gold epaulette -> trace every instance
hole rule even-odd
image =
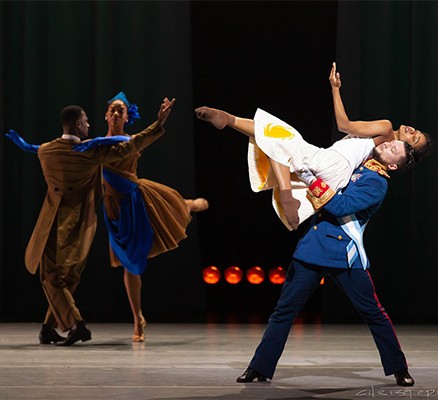
[[[311,202],[316,211],[317,210],[324,206],[335,194],[336,192],[320,178],[319,178],[311,184],[307,190],[307,197]]]
[[[362,165],[365,167],[370,170],[375,171],[381,175],[387,177],[385,178],[390,178],[390,177],[385,166],[378,161],[374,159],[369,159]]]

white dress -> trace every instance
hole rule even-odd
[[[257,109],[254,119],[255,123],[255,136],[250,138],[248,150],[248,163],[250,183],[253,191],[257,192],[273,188],[272,204],[278,216],[288,229],[292,230],[286,219],[279,200],[279,188],[269,162],[268,157],[284,165],[288,166],[291,172],[292,195],[301,202],[298,212],[301,223],[316,212],[312,204],[307,197],[307,187],[293,172],[305,168],[314,172],[316,176],[324,180],[329,186],[335,190],[341,189],[347,185],[353,172],[371,153],[375,145],[372,138],[359,138],[348,135],[343,139],[336,142],[327,149],[318,147],[306,142],[298,131],[288,124],[261,109]]]

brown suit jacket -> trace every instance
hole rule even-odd
[[[60,266],[70,266],[85,260],[88,256],[97,226],[96,206],[102,195],[102,164],[124,158],[142,150],[158,138],[164,133],[164,129],[156,122],[150,126],[132,137],[130,141],[110,146],[98,146],[84,152],[73,151],[74,141],[60,138],[41,145],[38,151],[38,155],[46,183],[48,187],[45,199],[36,224],[25,253],[25,264],[30,273],[35,274],[37,270],[50,234],[57,234],[56,264]]]

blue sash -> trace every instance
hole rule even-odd
[[[146,268],[148,255],[152,246],[153,238],[153,231],[147,213],[145,205],[137,184],[110,171],[104,168],[103,173],[104,179],[117,191],[125,195],[120,203],[120,210],[118,220],[109,220],[104,207],[104,218],[109,234],[110,246],[124,267],[133,274],[138,275],[142,274]]]
[[[104,137],[97,137],[78,144],[73,147],[74,151],[83,152],[93,148],[99,145],[113,145],[122,142],[131,140],[129,136],[117,135],[118,136]],[[40,145],[35,145],[27,143],[16,131],[10,129],[8,133],[5,136],[7,137],[15,144],[24,151],[33,153],[37,153]]]

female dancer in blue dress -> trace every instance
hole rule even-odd
[[[141,275],[145,268],[147,259],[176,248],[179,242],[187,237],[185,231],[192,218],[190,213],[203,211],[208,208],[208,202],[205,198],[187,199],[183,198],[176,190],[162,184],[150,180],[137,178],[137,164],[141,154],[135,155],[104,166],[104,186],[105,190],[104,203],[105,219],[110,235],[110,258],[112,267],[124,265],[124,281],[134,319],[134,331],[132,339],[136,343],[144,341],[144,330],[146,323],[141,306],[141,288],[142,284]],[[124,93],[120,92],[108,102],[108,106],[105,117],[108,125],[107,137],[118,136],[128,136],[124,130],[126,124],[133,123],[134,119],[139,118],[137,107],[129,102]],[[159,137],[151,137],[151,143],[155,140]],[[169,103],[169,107],[173,106],[174,99]]]

